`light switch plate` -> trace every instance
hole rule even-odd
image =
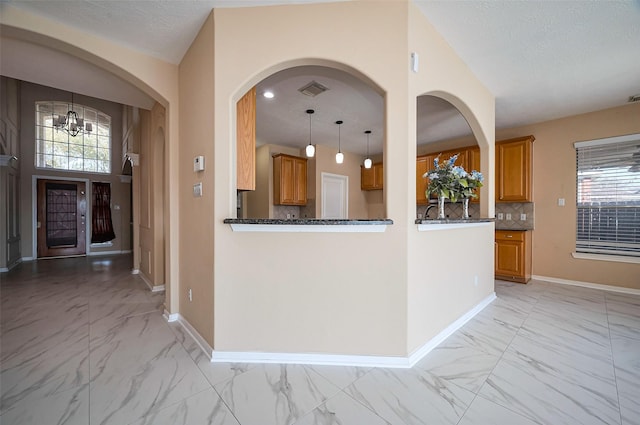
[[[202,183],[200,182],[193,185],[193,196],[196,197],[202,197]]]
[[[504,218],[504,214],[502,213],[497,213],[497,219],[499,220],[503,220]]]
[[[506,213],[506,220],[511,220],[512,218],[511,213]]]
[[[193,168],[194,172],[204,171],[204,156],[201,155],[199,156],[194,157]]]
[[[520,220],[522,221],[526,221],[527,218],[526,213],[521,213],[520,216]]]

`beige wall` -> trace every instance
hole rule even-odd
[[[34,230],[33,205],[34,184],[32,176],[56,179],[85,179],[90,181],[86,192],[91,195],[90,182],[111,182],[112,222],[116,236],[111,247],[87,247],[87,252],[131,251],[130,208],[131,183],[122,183],[118,175],[122,173],[121,167],[122,129],[122,105],[81,95],[74,95],[74,103],[93,108],[111,116],[112,145],[111,160],[112,169],[110,175],[43,169],[36,169],[35,164],[35,102],[45,100],[69,102],[70,94],[64,91],[22,81],[21,88],[21,176],[20,198],[21,202],[21,240],[23,257],[36,257],[33,241]],[[113,208],[117,204],[121,209]],[[90,215],[90,204],[87,211]]]
[[[209,344],[213,344],[214,330],[214,312],[212,307],[214,302],[213,273],[218,261],[214,254],[214,204],[217,197],[215,185],[218,178],[214,145],[216,143],[214,119],[216,113],[213,103],[216,94],[214,90],[215,71],[214,66],[214,15],[210,15],[180,64],[179,76],[181,129],[180,136],[180,190],[186,194],[180,197],[180,281],[179,296],[180,304],[179,313],[193,325]],[[193,158],[200,155],[205,156],[205,171],[193,172]],[[202,197],[197,198],[192,195],[193,184],[202,183]],[[230,192],[224,202],[228,204],[232,202]],[[188,293],[191,288],[194,301],[189,301]],[[235,103],[226,106],[235,110]]]
[[[408,325],[408,351],[412,352],[493,291],[493,245],[494,231],[492,225],[476,228],[434,232],[416,232],[415,226],[409,226],[408,233],[407,271]],[[494,145],[495,112],[493,95],[484,87],[420,12],[415,4],[410,3],[408,34],[409,51],[417,52],[422,59],[419,72],[409,74],[408,128],[411,129],[405,165],[409,171],[403,186],[409,190],[402,200],[407,203],[405,220],[409,223],[415,219],[415,202],[416,112],[417,97],[424,94],[431,94],[449,101],[460,111],[470,125],[481,150],[481,167],[483,172],[487,172],[487,184],[482,188],[481,217],[494,217],[494,192],[491,178],[495,166]],[[388,159],[385,155],[385,172]],[[475,286],[476,275],[479,282]]]
[[[442,235],[453,248],[480,239],[481,246],[469,264],[479,276],[478,287],[468,285],[466,274],[458,290],[468,290],[463,298],[441,293],[461,279],[454,273],[438,273],[438,284],[424,278],[425,270],[453,261],[452,252],[433,248],[425,253],[425,247],[437,239],[415,227],[415,107],[417,94],[450,91],[457,107],[470,116],[470,110],[480,109],[472,127],[479,132],[486,161],[493,153],[493,98],[423,18],[413,18],[421,13],[409,2],[350,2],[328,4],[215,10],[215,101],[193,106],[215,111],[215,200],[212,231],[215,247],[215,350],[282,351],[403,356],[410,353],[492,292],[493,246],[493,227],[447,232]],[[301,63],[334,66],[370,80],[385,97],[385,191],[386,215],[395,221],[383,234],[358,234],[233,233],[222,220],[235,214],[234,104],[246,90],[271,73]],[[422,46],[420,52],[434,64],[415,76],[409,72],[409,46]],[[313,14],[313,23],[303,18]]]
[[[533,274],[540,276],[640,289],[640,264],[590,260],[573,258],[571,254],[575,249],[576,226],[576,160],[574,142],[629,134],[640,133],[640,104],[633,104],[619,107],[516,128],[497,131],[498,140],[532,134],[536,137],[533,147],[534,158],[533,175],[533,194],[535,205],[535,229],[533,233]],[[563,198],[567,201],[565,207],[558,207],[557,198]]]

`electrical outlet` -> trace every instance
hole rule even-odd
[[[511,214],[510,213],[506,213],[506,220],[511,220],[512,218]]]
[[[520,220],[522,221],[526,221],[527,217],[526,213],[521,213],[520,216]]]
[[[422,214],[420,213],[418,213],[417,217],[418,219],[422,219]]]
[[[290,219],[291,218],[291,214],[289,213],[287,213],[287,219]]]
[[[192,290],[193,289],[189,288],[188,293],[189,301],[191,302],[193,301],[193,297]]]
[[[503,220],[504,218],[504,214],[502,213],[497,213],[497,219],[499,220]]]

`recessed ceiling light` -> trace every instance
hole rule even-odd
[[[268,99],[274,98],[274,93],[271,91],[265,91],[263,94],[264,97]]]

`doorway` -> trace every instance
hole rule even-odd
[[[322,204],[321,219],[348,219],[348,176],[326,173],[322,172],[322,196],[321,200]]]
[[[37,179],[37,258],[81,255],[86,255],[86,183],[82,181],[70,181]]]

